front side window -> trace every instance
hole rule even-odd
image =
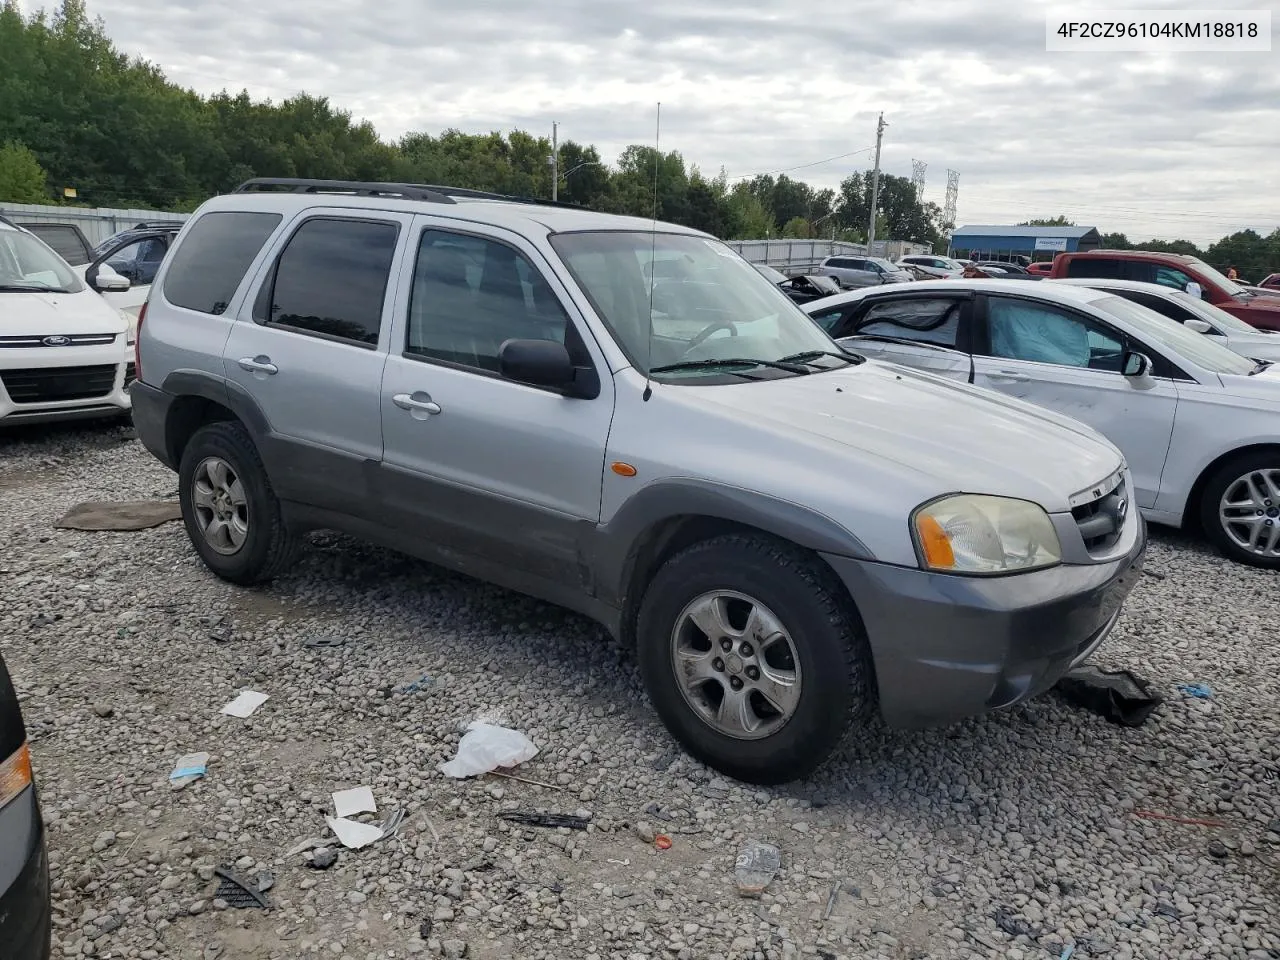
[[[1124,344],[1118,335],[1075,315],[1046,304],[992,296],[986,303],[991,356],[1001,358],[1117,372],[1122,370]]]
[[[505,244],[479,237],[426,229],[421,236],[416,259],[405,353],[493,372],[500,371],[499,352],[504,341],[511,339],[549,340],[565,344],[570,321],[545,277],[525,256]]]
[[[267,322],[297,331],[333,337],[368,345],[377,345],[385,296],[399,229],[394,223],[326,218],[307,220],[296,230],[278,259],[272,283]]]
[[[909,298],[873,304],[857,322],[854,334],[887,336],[954,348],[958,347],[959,321],[962,305],[960,300],[938,298]]]
[[[283,218],[277,213],[210,212],[199,217],[176,250],[164,281],[164,298],[174,305],[207,314],[218,315],[224,313],[251,264]]]
[[[0,292],[78,292],[84,288],[76,275],[61,258],[42,242],[27,232],[0,226]]]
[[[551,244],[633,365],[642,372],[651,371],[674,379],[709,375],[706,367],[698,368],[692,364],[741,359],[769,362],[808,352],[839,352],[829,337],[778,288],[722,243],[705,237],[669,233],[593,231],[555,234]],[[646,266],[656,258],[680,264],[668,277],[650,279]],[[750,371],[747,376],[795,375],[792,371],[772,369]],[[680,370],[658,371],[654,368],[684,363]]]
[[[1160,285],[1179,290],[1185,290],[1188,284],[1193,282],[1193,278],[1183,271],[1170,267],[1162,265],[1155,267],[1154,282]]]

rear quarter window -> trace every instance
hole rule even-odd
[[[268,239],[281,222],[282,216],[276,213],[210,212],[198,218],[176,249],[164,280],[163,293],[166,300],[177,306],[212,315],[220,315],[225,311],[250,266]]]
[[[24,226],[62,257],[71,266],[79,266],[90,262],[90,251],[82,235],[75,227],[63,225],[48,225],[26,224]]]

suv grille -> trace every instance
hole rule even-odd
[[[107,345],[115,342],[117,335],[110,333],[102,334],[71,334],[52,337],[44,335],[0,336],[0,348],[67,346]],[[60,342],[52,344],[46,343],[46,339],[56,339]]]
[[[14,404],[78,400],[103,396],[110,393],[114,385],[117,369],[115,364],[89,366],[0,370],[0,379]]]
[[[1122,482],[1108,494],[1073,508],[1072,513],[1078,527],[1086,549],[1091,553],[1106,551],[1118,541],[1129,509],[1126,484]]]

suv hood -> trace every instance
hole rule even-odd
[[[95,291],[85,289],[74,293],[36,292],[30,293],[0,292],[0,337],[122,333],[126,332],[126,322],[120,312],[111,306]]]
[[[898,464],[915,474],[929,476],[938,493],[963,492],[1002,495],[1035,501],[1051,513],[1070,510],[1070,497],[1109,476],[1124,463],[1121,453],[1099,433],[1081,423],[994,392],[957,383],[919,371],[871,360],[845,370],[707,389],[702,400],[731,408],[738,416],[786,434],[806,433]]]

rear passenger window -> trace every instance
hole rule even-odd
[[[858,321],[854,333],[896,337],[953,348],[958,346],[960,312],[962,305],[959,300],[932,298],[910,299],[874,303]]]
[[[1125,272],[1125,262],[1118,260],[1098,258],[1073,258],[1068,261],[1066,272],[1067,277],[1076,277],[1096,279],[1122,279]]]
[[[219,315],[225,311],[250,265],[281,221],[281,215],[272,213],[212,212],[203,215],[192,226],[181,244],[176,250],[165,279],[163,293],[166,300],[175,305],[208,314]]]
[[[279,257],[271,283],[270,309],[266,314],[267,322],[297,331],[348,340],[371,346],[378,342],[383,306],[398,235],[396,223],[330,218],[309,219],[298,228]]]
[[[545,278],[525,257],[509,246],[482,238],[428,230],[423,233],[417,253],[405,353],[490,371],[499,371],[498,353],[503,341],[510,339],[538,339],[566,343],[567,316]],[[568,343],[571,354],[578,352],[577,343]]]

